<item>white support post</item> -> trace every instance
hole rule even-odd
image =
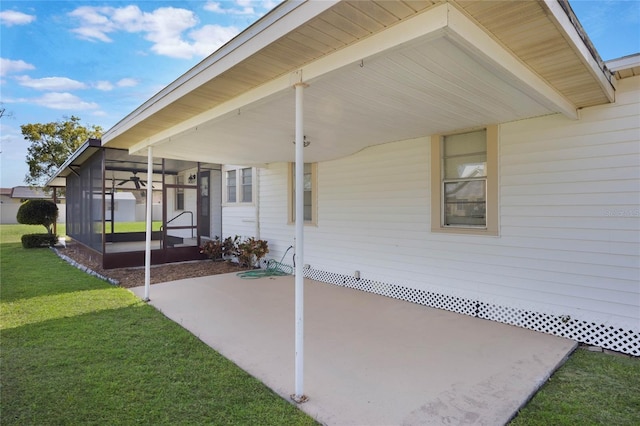
[[[305,402],[308,398],[304,394],[304,273],[303,269],[304,265],[304,151],[303,95],[304,83],[297,83],[295,87],[295,261],[295,379],[295,393],[290,397],[297,403]]]
[[[145,262],[145,280],[144,301],[149,301],[150,279],[151,255],[152,219],[152,207],[153,197],[152,188],[153,166],[152,146],[148,146],[147,171],[146,207],[146,217]]]

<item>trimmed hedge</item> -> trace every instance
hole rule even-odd
[[[52,225],[55,224],[58,216],[58,210],[57,206],[54,202],[47,200],[28,200],[21,205],[17,213],[17,219],[18,223],[32,225],[43,225],[50,234]]]
[[[59,238],[55,235],[44,233],[38,234],[26,234],[21,237],[22,246],[26,249],[31,248],[50,247],[55,245]]]

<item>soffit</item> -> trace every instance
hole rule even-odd
[[[614,74],[617,80],[628,78],[640,75],[640,53],[635,54],[608,61],[606,65]]]
[[[155,111],[147,118],[139,120],[120,132],[107,133],[103,139],[109,147],[128,148],[200,114],[315,61],[433,8],[444,1],[342,1],[264,48],[249,56],[230,69],[215,76],[169,105]],[[450,1],[482,27],[493,38],[522,61],[532,70],[577,107],[609,102],[597,80],[550,17],[543,3],[535,1],[510,2],[498,1]],[[454,71],[443,67],[441,76]],[[456,110],[453,103],[442,110]],[[403,92],[392,81],[389,86]],[[517,108],[516,102],[510,101],[509,106]],[[500,117],[499,110],[493,118]]]
[[[615,73],[616,79],[620,80],[626,78],[632,77],[640,75],[640,66],[636,66],[625,69],[616,70]]]
[[[608,103],[609,99],[576,48],[571,43],[556,21],[550,17],[551,14],[543,1],[490,1],[460,0],[455,2],[473,19],[485,28],[487,32],[560,92],[570,100],[579,108]],[[587,49],[597,57],[593,59],[602,67],[602,61],[586,38]],[[576,24],[577,20],[569,10],[569,20]],[[579,27],[577,31],[581,36],[587,37]]]
[[[429,8],[444,1],[420,1],[355,1],[341,2],[260,51],[250,56],[231,69],[218,75],[199,87],[183,96],[177,101],[118,136],[107,141],[110,147],[126,148],[152,134],[169,128],[193,116],[219,105],[268,81],[291,72],[310,62],[340,49]]]
[[[533,116],[551,114],[555,111],[528,94],[518,82],[508,82],[510,76],[484,63],[446,34],[435,36],[340,68],[331,73],[309,81],[309,86],[304,89],[305,134],[311,145],[305,149],[305,162],[315,162],[336,159],[352,154],[372,145],[421,137],[427,135],[483,126],[489,123],[510,121]],[[294,160],[294,98],[292,89],[285,89],[259,101],[200,124],[159,142],[153,149],[154,156],[173,158],[199,158],[206,161],[252,165]]]

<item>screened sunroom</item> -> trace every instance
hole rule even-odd
[[[221,165],[178,160],[153,159],[153,173],[149,180],[147,157],[130,155],[127,150],[104,148],[99,140],[90,139],[73,154],[46,186],[65,188],[67,204],[66,217],[66,235],[86,249],[101,257],[104,269],[144,265],[147,198],[152,198],[152,215],[151,264],[159,264],[203,258],[198,249],[202,240],[221,234]]]

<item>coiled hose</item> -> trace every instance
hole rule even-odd
[[[285,252],[280,262],[273,259],[269,260],[265,269],[258,269],[247,271],[238,272],[236,275],[243,279],[256,279],[264,277],[279,276],[285,276],[293,274],[293,268],[290,266],[283,263],[285,257],[289,251],[294,246],[290,246]]]

